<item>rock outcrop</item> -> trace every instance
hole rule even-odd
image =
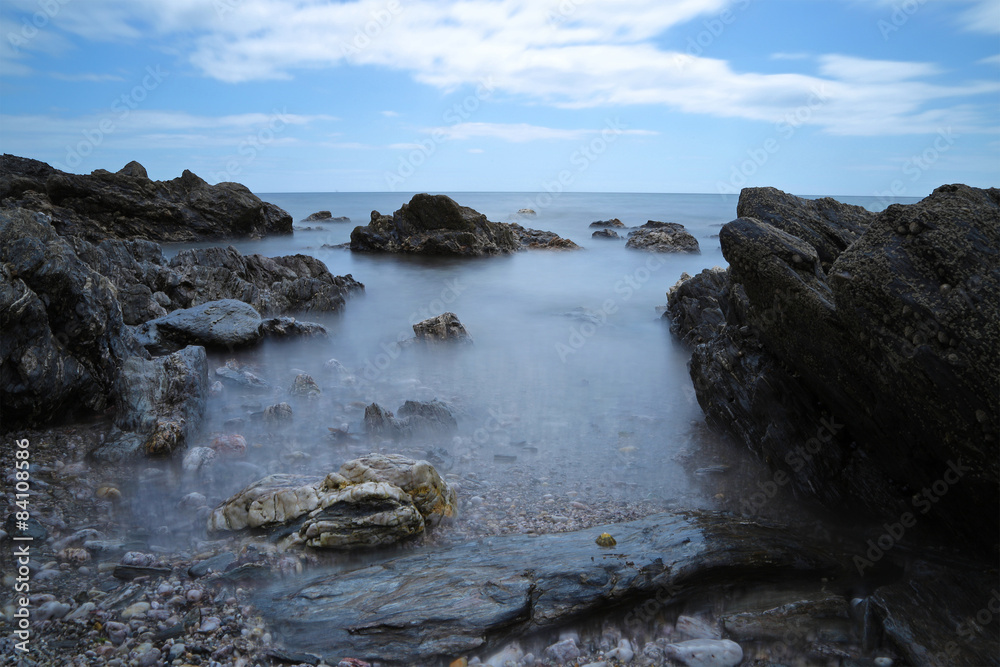
[[[571,533],[506,536],[414,553],[380,564],[322,576],[284,591],[271,590],[257,601],[288,649],[320,653],[332,664],[343,655],[402,664],[436,664],[443,659],[496,648],[511,636],[561,628],[591,613],[635,609],[654,596],[660,608],[727,582],[794,577],[814,581],[838,569],[835,559],[798,544],[789,532],[710,514],[693,513],[687,516],[663,514],[636,521]],[[594,536],[605,530],[615,533],[617,546],[609,551],[594,544]]]
[[[45,214],[19,209],[0,210],[0,330],[3,336],[0,357],[0,411],[4,430],[72,418],[81,412],[100,412],[114,405],[119,367],[129,356],[149,357],[125,326],[112,282],[79,259],[70,242],[58,235]]]
[[[620,220],[616,218],[610,220],[602,221],[596,221],[590,224],[590,228],[624,228],[625,224]]]
[[[236,531],[253,528],[275,531],[286,537],[285,544],[340,549],[387,546],[422,533],[425,529],[455,515],[458,502],[454,492],[429,463],[395,455],[371,454],[344,464],[339,471],[323,478],[294,475],[271,475],[247,487],[217,507],[207,521],[211,532]]]
[[[445,195],[417,194],[390,217],[373,210],[369,225],[356,227],[351,234],[351,251],[439,255],[476,256],[511,253],[526,248],[567,249],[578,247],[574,243],[553,233],[527,229],[519,225],[487,221],[486,216],[470,208],[462,206]]]
[[[655,252],[674,252],[697,253],[701,251],[696,239],[680,224],[654,221],[648,221],[645,225],[629,233],[626,247]]]
[[[407,401],[397,410],[398,417],[375,402],[365,408],[364,423],[366,431],[370,436],[398,438],[424,434],[443,434],[452,433],[457,430],[457,422],[450,409],[442,402],[436,400],[428,402]]]
[[[350,247],[352,251],[455,255],[469,256],[499,254],[516,251],[520,246],[519,240],[508,225],[487,221],[486,216],[461,205],[445,195],[417,194],[390,217],[373,210],[370,225],[357,227],[352,231]]]
[[[892,205],[878,216],[826,200],[810,203],[770,189],[748,189],[740,197],[740,219],[726,225],[719,234],[729,273],[705,272],[673,289],[668,313],[678,334],[696,343],[690,367],[698,399],[711,423],[734,436],[787,476],[796,491],[839,509],[854,508],[894,522],[907,513],[916,520],[912,533],[945,531],[980,547],[992,548],[998,540],[1000,383],[996,354],[1000,346],[1000,270],[1000,191],[944,185],[917,205]]]
[[[148,321],[136,328],[135,333],[138,340],[151,352],[162,353],[182,348],[191,344],[214,348],[223,348],[231,350],[256,343],[262,338],[262,321],[260,315],[249,304],[233,299],[225,299],[206,303],[192,308],[176,310],[162,317]]]
[[[39,161],[4,154],[0,159],[0,200],[5,208],[18,207],[47,213],[60,236],[75,236],[94,242],[110,239],[144,239],[156,241],[191,241],[247,237],[260,238],[270,234],[288,234],[292,232],[292,218],[277,206],[262,201],[241,184],[221,183],[213,186],[186,169],[179,178],[168,181],[151,181],[142,166],[134,161],[117,173],[98,170],[89,175],[68,174]]]
[[[621,239],[620,235],[615,231],[611,229],[601,229],[592,233],[592,238],[599,239]]]

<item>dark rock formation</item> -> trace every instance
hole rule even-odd
[[[687,273],[683,273],[679,281],[668,293],[668,308],[663,317],[670,319],[672,331],[689,344],[697,345],[714,339],[726,321],[726,314],[722,309],[730,307],[729,275],[727,270],[718,267],[711,269],[705,269],[694,280]]]
[[[159,241],[189,241],[243,237],[258,238],[271,234],[286,234],[292,231],[292,218],[278,207],[261,201],[244,186],[236,183],[222,183],[212,186],[189,171],[184,171],[181,177],[168,181],[151,181],[141,165],[134,161],[117,173],[99,170],[89,175],[67,174],[40,162],[4,154],[0,159],[0,199],[5,207],[18,206],[47,213],[59,234],[78,237],[97,242],[107,239],[145,239]]]
[[[471,337],[454,313],[447,312],[440,315],[420,322],[413,325],[413,330],[417,340],[430,343],[441,342],[453,342],[472,343]]]
[[[261,322],[261,332],[264,337],[282,338],[299,337],[314,337],[325,338],[330,334],[326,328],[318,323],[299,321],[292,317],[267,318]]]
[[[620,220],[614,217],[614,219],[603,221],[597,221],[590,224],[590,228],[624,228],[625,224]]]
[[[446,195],[417,194],[390,217],[373,210],[370,225],[356,227],[351,235],[350,249],[354,251],[441,255],[476,256],[510,253],[523,248],[575,248],[575,244],[552,233],[527,229],[515,224],[491,222],[483,215],[470,208],[461,206]]]
[[[102,411],[114,405],[115,385],[121,363],[130,356],[147,356],[125,326],[112,284],[78,257],[69,242],[58,235],[45,215],[18,209],[0,210],[0,392],[0,412],[5,430],[73,417],[77,411]]]
[[[814,581],[838,568],[834,559],[799,544],[788,532],[716,515],[695,513],[688,516],[662,514],[637,521],[578,532],[534,536],[512,535],[416,553],[369,567],[325,575],[292,590],[269,592],[257,601],[288,649],[323,654],[332,665],[345,655],[399,664],[435,664],[438,660],[488,648],[525,632],[559,628],[588,613],[629,608],[655,596],[662,606],[734,581],[746,584],[762,578],[805,579]],[[594,538],[605,530],[613,534],[618,546],[609,550],[595,545]]]
[[[508,225],[488,221],[485,216],[467,207],[461,206],[445,195],[417,194],[390,217],[373,210],[370,225],[356,227],[351,235],[351,251],[410,253],[474,256],[513,252],[519,248],[519,241]]]
[[[650,221],[641,227],[629,233],[626,247],[656,252],[680,252],[697,253],[701,251],[696,239],[680,224]]]
[[[601,229],[592,233],[592,238],[599,239],[621,239],[620,235],[615,231],[611,229]]]
[[[457,430],[457,421],[448,407],[442,402],[435,400],[430,402],[407,401],[397,410],[398,418],[391,412],[374,403],[366,407],[364,421],[366,431],[373,436],[398,438],[426,434],[452,433]]]
[[[523,248],[528,249],[570,250],[581,249],[578,245],[569,239],[563,238],[553,232],[538,230],[527,228],[515,223],[511,223],[510,226],[520,241]]]
[[[724,227],[719,237],[730,268],[726,279],[717,273],[699,275],[672,291],[670,312],[679,335],[707,342],[695,348],[690,367],[697,395],[710,423],[733,435],[786,475],[795,490],[839,509],[855,508],[894,522],[907,513],[916,519],[915,532],[944,530],[985,548],[997,544],[1000,462],[997,456],[1000,389],[996,352],[1000,347],[1000,316],[996,307],[1000,294],[1000,191],[945,185],[919,204],[894,206],[871,218],[867,228],[848,246],[851,229],[867,216],[852,207],[800,200],[801,216],[792,197],[770,190],[744,190],[739,210],[747,216],[758,212],[776,225],[745,216]],[[823,247],[822,253],[812,243],[785,230],[799,228]],[[719,330],[719,311],[727,321]]]
[[[815,200],[802,199],[773,188],[746,188],[741,194],[737,209],[737,216],[752,218],[771,225],[810,244],[816,250],[825,271],[839,254],[859,237],[876,216],[863,207],[841,203],[829,197]]]

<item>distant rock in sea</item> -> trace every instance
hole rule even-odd
[[[75,236],[95,242],[111,239],[143,239],[157,241],[193,241],[235,238],[261,238],[268,235],[292,233],[292,217],[277,206],[262,201],[243,185],[229,182],[211,185],[186,169],[179,178],[168,181],[151,181],[141,163],[132,161],[117,173],[99,169],[88,175],[68,174],[39,161],[6,154],[0,157],[0,200],[5,208],[17,207],[46,213],[57,232],[64,236]]]
[[[680,224],[654,221],[650,221],[641,227],[629,233],[629,238],[625,247],[655,252],[675,252],[700,253],[700,248],[696,239]]]
[[[356,227],[351,234],[350,250],[355,251],[439,255],[478,256],[510,253],[525,248],[569,248],[577,246],[553,233],[527,229],[517,225],[488,221],[486,216],[470,208],[462,206],[445,195],[418,194],[389,217],[373,210],[370,225]]]
[[[305,218],[305,221],[310,222],[344,222],[348,223],[351,221],[349,217],[333,217],[331,211],[323,210],[314,213]]]

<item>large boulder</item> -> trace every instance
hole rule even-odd
[[[118,371],[124,360],[132,356],[147,357],[124,323],[112,283],[80,259],[69,242],[58,235],[45,214],[19,209],[0,210],[0,389],[0,413],[5,430],[69,418],[81,411],[102,411],[113,405]]]
[[[654,252],[671,252],[700,253],[700,248],[696,239],[680,224],[654,221],[650,221],[641,227],[629,233],[626,247]]]
[[[157,353],[176,350],[192,344],[213,348],[223,348],[231,350],[256,343],[262,338],[262,319],[254,308],[246,303],[232,299],[207,302],[192,308],[176,310],[167,315],[144,323],[136,329],[136,337],[149,351]]]
[[[427,461],[415,461],[402,456],[372,454],[344,464],[338,473],[332,473],[323,478],[292,475],[272,475],[250,485],[217,507],[207,521],[211,532],[235,531],[256,528],[278,531],[287,536],[285,546],[299,545],[341,549],[386,546],[419,534],[457,512],[457,499],[454,492]]]
[[[428,343],[472,343],[472,338],[454,313],[447,312],[438,316],[424,320],[413,325],[413,329],[416,339]]]
[[[390,217],[373,210],[370,225],[356,227],[351,234],[350,248],[354,251],[457,255],[469,256],[508,253],[515,251],[520,247],[519,241],[508,225],[487,221],[486,216],[459,204],[445,195],[417,194]]]
[[[697,397],[711,423],[736,437],[785,475],[796,491],[838,508],[853,508],[885,520],[909,514],[917,519],[914,532],[950,533],[979,546],[991,547],[997,542],[1000,465],[998,458],[1000,379],[995,353],[1000,347],[1000,270],[1000,190],[944,185],[918,205],[894,205],[874,217],[852,243],[845,244],[851,220],[860,225],[866,216],[854,209],[801,200],[801,216],[789,194],[770,198],[782,204],[763,208],[760,190],[744,191],[740,211],[762,207],[770,219],[741,218],[724,227],[719,237],[730,268],[727,274],[698,275],[672,292],[669,309],[678,333],[697,343],[690,366]],[[788,231],[800,228],[825,250]],[[825,224],[817,209],[840,213]]]
[[[273,205],[262,201],[241,184],[221,183],[213,186],[186,169],[179,178],[168,181],[151,181],[140,164],[133,162],[117,173],[99,170],[87,176],[65,173],[37,161],[4,154],[0,159],[0,200],[10,200],[23,207],[48,213],[59,234],[77,236],[96,242],[109,238],[166,241],[190,241],[244,237],[260,238],[270,234],[287,234],[292,232],[292,219],[286,212]]]

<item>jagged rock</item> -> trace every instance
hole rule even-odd
[[[616,218],[610,220],[602,221],[597,221],[590,224],[590,228],[624,228],[625,224],[620,220]]]
[[[168,181],[150,181],[142,166],[133,162],[116,174],[101,170],[88,175],[67,174],[37,161],[4,154],[0,159],[0,199],[9,199],[16,205],[46,213],[52,217],[53,225],[60,234],[76,236],[95,242],[110,238],[124,239],[139,238],[162,241],[190,241],[241,237],[260,238],[269,234],[287,234],[292,232],[292,218],[278,207],[261,201],[244,186],[234,183],[222,183],[212,186],[186,169],[179,178]]]
[[[67,241],[58,235],[46,215],[21,209],[0,209],[0,328],[3,332],[0,361],[0,412],[4,430],[44,423],[51,420],[70,419],[77,411],[103,411],[115,401],[115,385],[121,364],[130,356],[147,356],[125,325],[110,281],[84,264]]]
[[[720,277],[689,281],[676,290],[670,303],[680,332],[697,330],[703,339],[711,334],[712,321],[698,321],[697,308],[683,299],[717,300],[727,324],[704,344],[695,348],[690,366],[697,396],[711,424],[733,435],[787,476],[791,487],[828,505],[894,521],[908,512],[920,519],[914,533],[944,531],[987,550],[997,543],[1000,463],[996,455],[1000,421],[1000,372],[994,362],[1000,343],[1000,277],[994,262],[1000,254],[1000,191],[944,185],[919,204],[894,206],[871,218],[865,231],[841,251],[833,242],[847,226],[843,216],[834,218],[829,232],[813,227],[806,236],[825,238],[829,272],[817,247],[776,225],[745,217],[726,225],[720,234],[723,253],[730,263],[727,287]],[[795,224],[819,225],[814,203],[802,202],[803,213],[784,212]],[[948,491],[931,499],[919,495],[936,484]],[[719,313],[705,308],[713,322]],[[972,506],[992,509],[969,513]]]
[[[321,221],[324,222],[350,222],[350,217],[333,217],[331,211],[319,211],[308,216],[304,221],[311,222]]]
[[[291,422],[293,418],[293,411],[291,407],[288,403],[283,402],[269,406],[264,409],[262,417],[265,423],[279,425]]]
[[[447,312],[440,315],[423,321],[413,325],[413,330],[417,339],[426,342],[454,342],[471,343],[472,340],[465,328],[454,313]]]
[[[328,330],[322,325],[312,322],[297,321],[294,317],[280,317],[266,319],[261,322],[261,332],[264,337],[275,338],[306,337],[314,337],[325,338],[329,336]]]
[[[704,270],[693,278],[684,272],[679,281],[668,293],[668,309],[662,316],[670,321],[672,331],[686,342],[695,345],[703,343],[715,337],[726,321],[726,315],[722,308],[728,308],[730,303],[728,270],[716,267]]]
[[[373,565],[327,574],[305,584],[297,583],[259,595],[255,601],[288,649],[322,654],[333,665],[337,656],[358,655],[366,659],[411,664],[434,664],[466,653],[496,651],[510,636],[559,629],[592,613],[606,612],[609,607],[633,608],[655,595],[663,604],[681,600],[693,593],[706,594],[728,582],[795,577],[818,582],[836,561],[796,542],[794,533],[782,528],[765,527],[717,514],[692,512],[682,515],[662,514],[631,522],[570,533],[504,536],[417,552]],[[595,531],[613,530],[619,541],[613,552],[604,552],[593,543]]]
[[[136,329],[135,336],[147,349],[154,353],[175,350],[188,345],[200,345],[210,348],[223,348],[231,350],[257,343],[262,337],[261,318],[255,309],[246,303],[232,299],[209,302],[192,308],[176,310],[167,315],[144,323]]]
[[[580,249],[580,247],[569,239],[563,238],[553,232],[538,230],[527,228],[515,223],[511,223],[510,227],[518,238],[522,247],[526,249],[542,249],[569,250]]]
[[[533,216],[537,215],[536,211],[532,209],[528,208],[523,208],[518,210],[517,215],[528,216]]]
[[[609,229],[602,229],[594,232],[593,231],[592,238],[601,239],[619,239],[621,238],[619,234],[613,230]]]
[[[364,423],[366,432],[373,436],[382,436],[395,437],[401,434],[402,428],[392,412],[385,409],[375,403],[366,406],[364,417]]]
[[[190,346],[170,355],[149,360],[134,356],[125,361],[118,379],[116,427],[127,434],[138,434],[138,438],[127,435],[115,438],[92,454],[100,460],[117,460],[142,453],[148,456],[167,456],[186,447],[196,434],[203,419],[208,393],[207,359],[204,347]]]
[[[289,393],[293,396],[306,398],[319,396],[322,392],[319,386],[312,377],[307,374],[301,373],[295,376],[292,386],[289,389]]]
[[[858,238],[875,218],[875,214],[860,206],[844,204],[831,198],[812,200],[799,198],[770,187],[758,188],[747,188],[742,191],[737,209],[737,217],[753,218],[773,226],[810,244],[815,249],[825,271],[839,254]]]
[[[467,256],[508,253],[519,249],[519,241],[509,226],[502,223],[489,222],[486,217],[470,208],[461,206],[445,195],[417,194],[390,217],[373,210],[370,225],[357,227],[351,232],[351,251],[460,255]]]
[[[680,224],[650,221],[641,227],[629,233],[626,247],[656,252],[677,252],[700,253],[700,248],[696,239]]]
[[[227,500],[214,510],[208,521],[209,531],[236,531],[248,528],[272,528],[285,524],[286,546],[297,545],[343,549],[384,546],[422,533],[427,525],[435,525],[443,519],[454,515],[457,504],[455,495],[430,464],[396,455],[372,455],[345,463],[338,473],[331,473],[324,478],[293,475],[272,475],[256,482]]]
[[[269,258],[258,255],[242,255],[234,248],[215,247],[182,251],[168,262],[172,274],[166,279],[167,289],[163,289],[179,307],[188,307],[215,300],[231,298],[246,302],[264,316],[277,315],[289,312],[340,311],[344,305],[346,296],[364,289],[364,285],[355,281],[351,275],[333,276],[322,262],[312,257],[299,255]]]

